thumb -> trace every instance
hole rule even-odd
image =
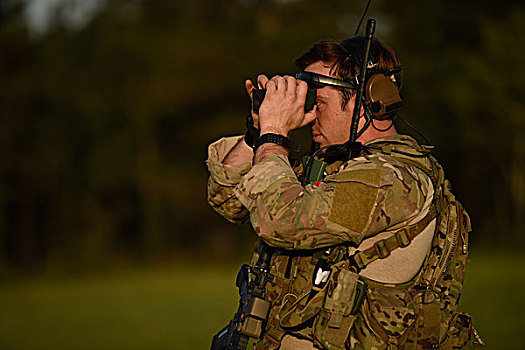
[[[317,113],[317,105],[314,105],[314,107],[312,110],[305,114],[303,121],[301,124],[301,127],[305,126],[311,123],[316,119]]]
[[[253,89],[255,88],[253,82],[251,80],[247,79],[245,82],[245,88],[247,92],[251,99],[253,99]]]

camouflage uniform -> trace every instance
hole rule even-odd
[[[319,348],[338,349],[391,349],[464,348],[479,340],[468,315],[455,312],[463,281],[463,272],[467,257],[469,224],[468,216],[454,197],[438,163],[409,136],[395,135],[370,141],[367,145],[372,153],[343,163],[339,162],[327,166],[327,175],[321,183],[302,186],[286,156],[274,156],[254,166],[250,163],[233,166],[221,164],[224,158],[237,142],[243,142],[241,137],[224,138],[211,145],[207,162],[210,172],[208,187],[208,201],[213,208],[228,220],[235,223],[250,221],[257,234],[271,246],[279,248],[272,258],[271,273],[276,277],[267,287],[267,298],[272,304],[265,336],[257,343],[256,349],[277,349],[285,335],[307,340]],[[355,316],[350,314],[355,291],[352,287],[359,275],[350,272],[348,258],[356,253],[355,259],[368,283],[365,301]],[[329,262],[333,270],[330,280],[322,290],[312,293],[312,279],[315,266],[322,259]],[[400,264],[411,267],[410,278],[401,276],[399,281],[383,281],[374,274],[374,268],[380,266],[390,275],[389,267],[399,270]],[[418,244],[423,254],[420,259],[406,253]],[[424,232],[417,237],[409,236],[413,231]]]

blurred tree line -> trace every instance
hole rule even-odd
[[[246,248],[254,239],[249,227],[227,224],[206,205],[206,146],[218,137],[244,133],[244,117],[250,105],[242,82],[259,74],[294,73],[293,60],[319,39],[340,39],[352,35],[366,1],[264,0],[106,0],[92,19],[78,29],[68,26],[66,8],[58,8],[46,33],[31,33],[24,15],[25,1],[0,1],[0,265],[7,269],[46,266],[102,266],[120,261],[142,261],[179,255],[209,256],[214,259],[250,255]],[[393,46],[403,62],[405,107],[402,114],[415,125],[436,145],[436,155],[443,163],[457,194],[471,213],[474,228],[473,243],[493,247],[523,246],[525,152],[523,130],[525,72],[522,68],[524,40],[525,6],[519,1],[480,2],[443,0],[423,4],[414,0],[398,2],[374,0],[367,16],[378,19],[377,36]]]

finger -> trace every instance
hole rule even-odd
[[[297,99],[304,103],[305,102],[308,89],[308,85],[305,81],[301,80],[297,80],[297,87],[296,89]]]
[[[265,75],[259,75],[257,78],[258,85],[260,89],[264,89],[266,85],[269,80],[267,76]]]
[[[302,122],[300,126],[301,127],[305,126],[311,123],[316,120],[317,114],[317,106],[315,105],[313,109],[307,113],[306,113]]]
[[[297,84],[297,82],[295,78],[291,76],[286,76],[283,78],[285,78],[287,90],[287,94],[292,98],[295,100],[296,96]]]
[[[248,79],[245,82],[245,88],[247,92],[251,99],[252,97],[253,99],[253,90],[255,87],[252,81]]]
[[[266,82],[264,86],[264,90],[265,89],[268,91],[273,91],[277,90],[277,83],[272,77],[272,79]]]
[[[259,129],[259,115],[252,110],[252,112],[251,112],[254,124],[254,127],[257,129]]]
[[[253,91],[255,88],[255,87],[252,81],[248,79],[245,82],[245,86],[246,90],[249,95],[251,100],[253,101]],[[254,120],[254,125],[258,130],[259,126],[258,119],[259,119],[258,114],[254,111],[252,110],[251,112],[253,120]]]
[[[285,79],[281,76],[275,76],[269,81],[271,82],[275,85],[276,89],[281,92],[285,92],[286,90],[286,83]]]

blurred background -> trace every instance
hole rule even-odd
[[[232,317],[238,300],[234,284],[237,267],[250,258],[255,236],[248,225],[238,226],[225,222],[206,204],[207,145],[220,137],[244,133],[244,119],[250,104],[244,90],[244,80],[262,74],[295,73],[294,59],[320,39],[342,39],[353,34],[366,1],[324,0],[0,0],[0,301],[0,349],[209,349],[212,336]],[[474,323],[490,348],[524,349],[525,303],[519,295],[524,286],[525,129],[525,69],[525,6],[522,1],[399,1],[373,0],[367,16],[377,19],[376,36],[391,45],[402,61],[405,106],[401,113],[436,145],[435,155],[443,164],[457,196],[472,217],[471,256],[461,308],[474,316]]]

